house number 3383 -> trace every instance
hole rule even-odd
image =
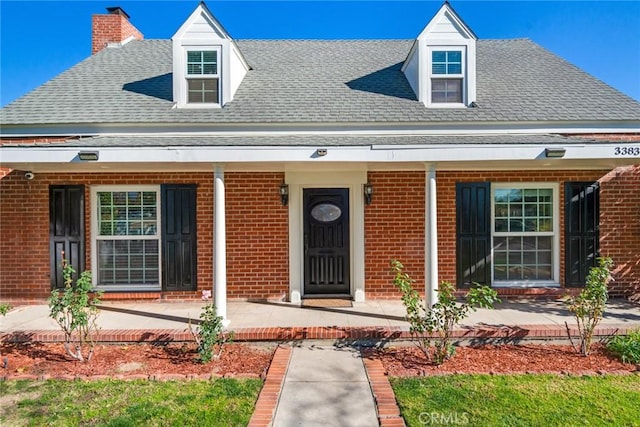
[[[640,147],[615,147],[614,150],[614,155],[619,156],[636,156],[640,155]]]

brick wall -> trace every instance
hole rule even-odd
[[[615,263],[614,272],[615,281],[610,285],[612,295],[626,294],[637,300],[640,300],[640,165],[635,166],[617,168],[600,178],[601,183],[600,246],[602,255],[611,257]]]
[[[38,174],[34,180],[25,180],[21,171],[15,171],[0,180],[0,285],[0,299],[5,300],[20,299],[36,301],[46,298],[50,292],[49,263],[49,185],[85,184],[86,266],[88,270],[91,265],[91,239],[90,230],[91,218],[90,185],[119,185],[134,184],[157,185],[165,183],[197,183],[197,235],[198,271],[197,292],[107,293],[105,299],[199,299],[201,290],[213,288],[213,175],[209,173],[127,174]],[[281,205],[278,190],[284,174],[267,174],[229,173],[225,175],[227,210],[227,240],[228,298],[282,298],[288,291],[288,210]]]
[[[56,143],[60,143],[64,142],[68,140],[76,140],[80,138],[76,137],[71,137],[64,136],[60,137],[43,137],[21,138],[16,138],[4,137],[0,139],[0,146],[7,145],[26,145],[41,144]]]
[[[367,298],[398,298],[399,293],[391,282],[393,278],[390,272],[390,261],[395,258],[404,264],[406,272],[416,279],[416,288],[424,290],[425,202],[425,172],[411,171],[407,172],[368,172],[368,179],[374,188],[373,203],[365,208],[365,292]]]
[[[600,249],[603,256],[610,256],[616,264],[615,275],[615,282],[611,284],[612,295],[628,294],[640,292],[640,166],[618,168],[613,171],[546,171],[450,172],[442,171],[437,173],[439,270],[440,280],[456,281],[456,264],[455,260],[456,240],[455,205],[455,182],[555,182],[562,183],[566,181],[600,181],[601,185]],[[560,282],[564,283],[564,189],[561,184],[559,197],[560,201]]]
[[[202,289],[211,289],[213,281],[213,178],[211,173],[121,174],[38,174],[34,180],[25,180],[21,171],[13,171],[0,180],[0,297],[3,301],[18,298],[26,301],[46,298],[49,292],[49,185],[85,184],[86,188],[85,211],[87,260],[85,265],[90,266],[90,185],[193,183],[198,184],[198,292],[180,292],[125,294],[110,294],[111,298],[148,298],[187,299],[198,298]],[[640,166],[618,168],[612,171],[544,171],[460,172],[442,171],[437,173],[439,278],[455,282],[455,184],[460,181],[521,182],[554,182],[599,180],[601,184],[601,252],[616,262],[612,295],[640,293]],[[284,175],[280,173],[245,173],[227,172],[226,177],[228,294],[230,299],[261,298],[280,298],[288,294],[288,208],[281,206],[278,189]],[[408,273],[417,280],[416,288],[424,290],[425,172],[369,172],[368,178],[374,187],[373,203],[365,208],[365,288],[367,298],[398,298],[398,293],[391,283],[389,261],[394,258],[403,262]],[[560,279],[564,280],[564,234],[560,229]],[[560,225],[564,222],[564,191],[560,185]]]
[[[102,50],[110,43],[118,43],[123,41],[132,36],[139,40],[143,39],[143,34],[131,24],[125,16],[118,14],[103,14],[92,16],[92,55]]]
[[[606,141],[621,142],[636,142],[640,141],[640,133],[609,134],[598,134],[586,133],[584,134],[576,134],[566,135],[564,136],[583,138],[594,139]]]
[[[284,173],[234,173],[225,173],[226,190],[227,274],[227,294],[230,299],[238,298],[243,299],[282,299],[288,295],[289,283],[288,208],[281,204],[279,186],[284,180]]]
[[[91,237],[90,230],[91,218],[90,185],[115,185],[138,184],[157,185],[165,183],[182,183],[197,184],[198,281],[197,282],[198,292],[173,292],[161,294],[163,298],[174,299],[185,299],[199,298],[201,289],[211,289],[213,281],[212,267],[213,251],[213,191],[213,177],[211,173],[169,173],[67,174],[62,173],[50,174],[38,173],[34,180],[25,180],[21,171],[14,171],[0,180],[0,299],[5,300],[19,299],[28,301],[46,298],[50,291],[49,250],[49,185],[85,185],[86,269],[91,267]],[[131,299],[160,297],[160,293],[151,293],[119,294],[109,294],[109,298],[124,298]]]

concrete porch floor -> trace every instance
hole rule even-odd
[[[353,303],[353,307],[305,307],[284,302],[228,302],[229,330],[233,330],[238,341],[271,341],[301,339],[401,339],[410,337],[408,323],[404,320],[405,310],[400,301],[375,300],[358,303]],[[204,301],[188,302],[106,302],[102,304],[98,321],[101,341],[147,341],[162,338],[173,340],[189,340],[188,323],[197,323]],[[512,300],[499,303],[494,310],[482,309],[472,313],[462,324],[456,335],[461,338],[556,338],[566,336],[564,321],[573,326],[576,322],[561,301]],[[48,316],[49,310],[47,305],[18,306],[0,320],[0,332],[17,340],[60,341],[59,326]],[[640,327],[640,307],[624,300],[609,300],[604,318],[599,327],[598,335],[608,335]]]

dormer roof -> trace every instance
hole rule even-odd
[[[476,46],[478,38],[468,25],[467,25],[446,0],[415,40],[401,68],[418,99],[428,108],[463,108],[476,105]],[[443,69],[449,60],[453,60],[457,67],[455,73],[451,73]],[[449,91],[453,96],[443,96],[443,87],[445,92]],[[433,67],[440,68],[436,71]]]
[[[240,49],[228,32],[209,10],[205,3],[201,2],[181,26],[172,38],[173,68],[173,97],[174,105],[178,108],[216,108],[221,107],[233,100],[236,91],[246,75],[250,67]]]
[[[204,1],[201,1],[197,7],[171,38],[172,40],[177,39],[209,40],[216,39],[223,39],[232,42],[236,47],[239,57],[249,70],[250,67],[231,35],[217,19],[209,9]]]
[[[446,0],[416,39],[423,40],[427,38],[436,39],[450,39],[460,37],[477,40],[478,38],[470,27],[466,24],[449,3]]]

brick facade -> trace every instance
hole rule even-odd
[[[614,273],[615,281],[611,285],[611,295],[632,294],[640,292],[640,166],[616,168],[612,171],[603,170],[583,171],[510,171],[488,172],[450,172],[442,171],[437,174],[439,272],[441,280],[456,281],[456,259],[455,186],[457,182],[553,182],[562,183],[566,181],[599,181],[601,185],[600,200],[600,251],[603,256],[610,256],[616,264]],[[564,190],[561,185],[559,192],[560,238],[560,282],[564,284],[564,202]]]
[[[282,299],[289,295],[289,282],[288,208],[281,204],[279,186],[284,180],[284,173],[225,173],[226,193],[227,281],[227,298],[251,299],[256,298]]]
[[[213,173],[134,173],[114,174],[74,173],[36,174],[35,180],[26,180],[21,171],[13,171],[0,179],[0,295],[1,300],[41,301],[49,295],[49,185],[85,184],[86,266],[91,266],[91,218],[90,185],[109,185],[183,183],[197,184],[198,279],[196,292],[109,293],[110,299],[198,299],[202,290],[211,289],[213,281]],[[531,182],[601,181],[601,254],[612,257],[616,265],[611,295],[640,294],[640,165],[612,170],[574,171],[521,171],[463,172],[441,171],[437,173],[439,278],[455,282],[455,184],[462,181]],[[282,206],[277,189],[284,177],[283,173],[227,172],[225,176],[227,213],[227,284],[229,299],[283,298],[289,293],[288,207]],[[402,260],[420,290],[424,289],[425,175],[423,171],[368,172],[368,180],[374,187],[373,203],[365,207],[365,290],[367,299],[398,298],[398,291],[391,285],[390,259]],[[564,280],[564,196],[562,184],[559,191],[560,207],[560,281]]]
[[[424,289],[425,242],[425,172],[410,171],[406,172],[368,172],[368,178],[374,189],[372,204],[365,207],[365,292],[367,298],[398,298],[399,294],[391,282],[390,261],[395,258],[404,264],[406,272],[416,279],[416,286],[420,289]]]

